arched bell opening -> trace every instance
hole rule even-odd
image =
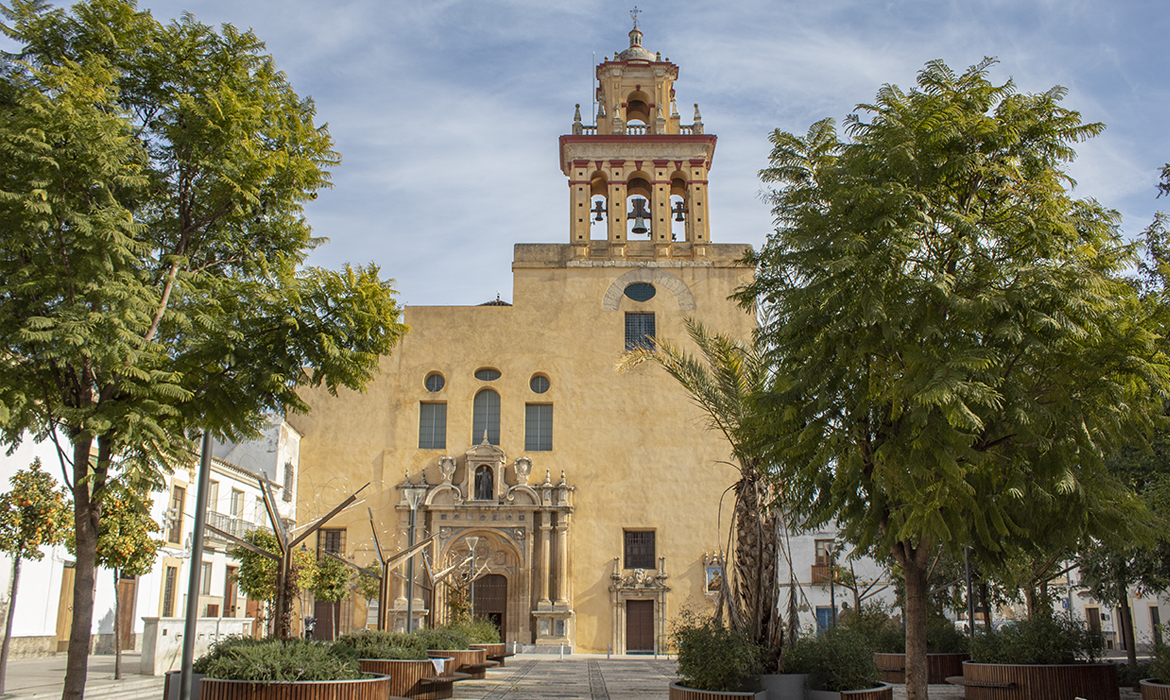
[[[687,240],[687,224],[689,211],[686,182],[682,173],[677,171],[671,176],[670,187],[669,205],[671,240]]]
[[[626,99],[626,123],[639,123],[642,125],[648,125],[651,120],[650,96],[644,92],[639,90],[630,93]]]
[[[652,187],[644,174],[639,173],[628,180],[626,202],[627,220],[626,224],[627,236],[638,236],[650,234],[652,215]]]
[[[608,229],[607,218],[609,214],[608,194],[609,190],[607,178],[598,170],[591,177],[590,192],[590,240],[606,240],[608,236]]]

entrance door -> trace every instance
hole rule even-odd
[[[630,654],[654,653],[654,600],[627,600],[626,605],[626,651]]]
[[[817,628],[818,633],[826,630],[832,625],[832,608],[828,607],[817,607],[815,611],[816,612]]]
[[[316,640],[323,640],[328,641],[334,639],[335,623],[335,617],[337,610],[338,604],[333,602],[325,601],[316,601],[314,605],[314,621],[312,633],[312,638]]]
[[[238,567],[227,566],[226,571],[226,579],[223,600],[223,617],[227,617],[232,618],[236,617],[237,597],[237,584],[235,577],[238,571]]]
[[[68,646],[72,623],[75,576],[74,562],[65,562],[63,568],[56,629],[57,653],[68,651]]]
[[[507,580],[505,576],[498,574],[488,574],[476,580],[472,612],[475,617],[485,617],[492,621],[500,632],[501,643],[505,641],[505,625],[507,605]]]
[[[137,577],[121,578],[118,582],[118,607],[120,612],[119,627],[119,632],[122,650],[133,650],[135,646],[134,626],[136,606]]]
[[[1100,609],[1096,607],[1086,607],[1085,610],[1088,626],[1091,632],[1097,634],[1101,634],[1101,626]]]

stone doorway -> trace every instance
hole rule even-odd
[[[626,654],[648,654],[654,652],[654,600],[626,600]]]

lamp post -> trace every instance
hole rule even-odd
[[[415,543],[415,531],[417,510],[427,492],[427,488],[423,486],[409,486],[403,489],[404,495],[410,507],[408,539],[408,547],[412,547]],[[413,630],[414,573],[414,555],[412,554],[407,563],[407,611],[406,630],[409,634]]]

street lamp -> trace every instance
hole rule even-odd
[[[415,530],[417,509],[428,491],[427,486],[408,486],[403,489],[404,495],[410,507],[410,513],[408,537],[408,547],[412,547],[415,543]],[[413,629],[414,574],[414,556],[412,553],[407,564],[407,577],[408,581],[407,592],[407,613],[406,630],[409,634]]]

